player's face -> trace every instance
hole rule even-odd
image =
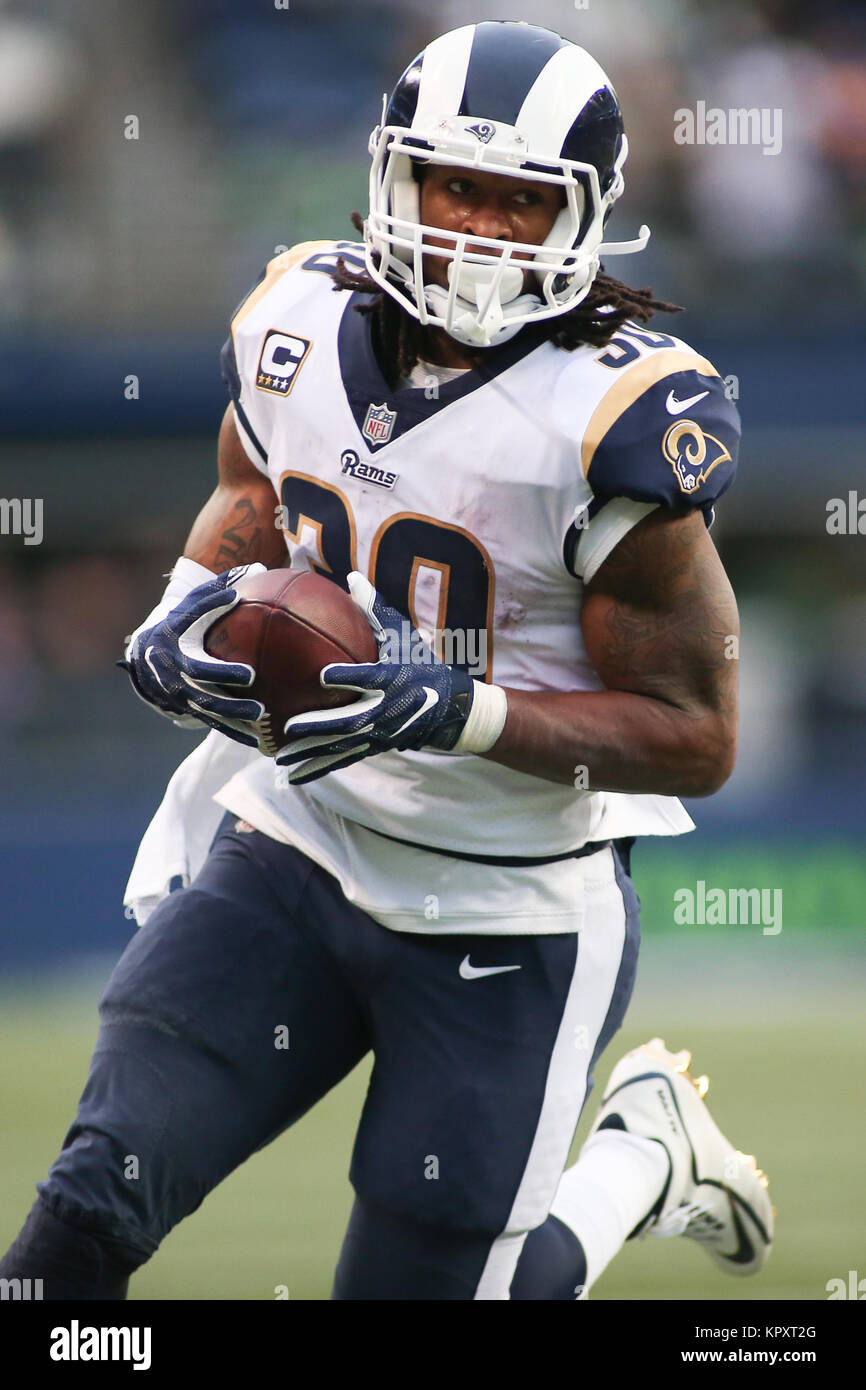
[[[558,186],[539,181],[525,180],[474,169],[465,169],[439,165],[424,166],[420,191],[420,213],[423,224],[450,231],[513,242],[540,244],[546,239],[564,202],[563,192]],[[426,281],[448,288],[447,259],[428,255],[424,257]],[[429,243],[453,248],[454,242],[429,236]],[[486,250],[468,241],[467,251]],[[530,259],[530,253],[519,253],[514,259]]]

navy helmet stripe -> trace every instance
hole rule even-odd
[[[548,157],[555,156],[574,157],[573,150],[565,151],[566,142],[578,134],[581,120],[594,119],[599,115],[599,94],[610,91],[610,98],[615,107],[615,97],[603,70],[592,56],[575,44],[557,50],[526,95],[515,123],[533,153]],[[602,96],[602,109],[606,109]]]
[[[624,128],[621,113],[614,93],[608,88],[602,88],[596,92],[586,104],[573,123],[564,140],[561,151],[564,158],[593,163],[601,174],[601,193],[606,192],[614,176],[613,170],[620,147]]]
[[[462,101],[458,113],[462,116],[479,117],[514,125],[526,94],[555,53],[569,45],[568,41],[546,30],[530,25],[518,25],[497,21],[489,21],[476,25],[469,61]]]
[[[396,85],[386,112],[384,124],[411,127],[417,108],[424,56],[424,52],[416,57],[403,74]]]

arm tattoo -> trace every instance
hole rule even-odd
[[[251,497],[244,497],[236,502],[233,509],[235,516],[233,521],[223,529],[215,559],[218,571],[255,560],[259,556],[262,529],[259,523],[259,515]]]
[[[739,632],[733,593],[713,545],[703,531],[703,520],[698,517],[678,523],[636,527],[616,548],[587,589],[584,626],[590,657],[606,687],[647,695],[675,705],[685,713],[701,716],[711,709],[730,716],[736,707],[737,661],[732,659],[731,639]]]

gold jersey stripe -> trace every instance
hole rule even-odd
[[[335,244],[327,239],[300,243],[274,257],[267,265],[265,274],[262,280],[252,291],[240,307],[232,322],[231,329],[233,335],[244,319],[264,296],[270,291],[281,276],[311,254]]]
[[[583,476],[587,475],[597,448],[613,425],[646,389],[668,376],[684,370],[695,370],[704,375],[719,376],[718,372],[708,360],[677,348],[658,348],[642,362],[629,371],[607,391],[593,413],[585,430],[582,447]]]

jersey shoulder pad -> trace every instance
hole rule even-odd
[[[599,401],[587,425],[582,443],[582,468],[593,494],[600,499],[622,497],[672,508],[697,507],[710,519],[713,504],[727,489],[735,477],[740,437],[740,422],[737,407],[727,398],[725,384],[712,364],[684,345],[656,348],[626,368]]]
[[[318,316],[316,290],[326,285],[323,276],[332,279],[342,257],[351,270],[364,270],[363,249],[358,243],[323,240],[304,242],[279,252],[266,266],[233,313],[229,336],[221,351],[221,373],[234,405],[239,436],[250,459],[264,472],[275,422],[274,401],[289,396],[312,346],[312,335],[304,323]],[[303,306],[301,328],[296,327],[296,311]]]
[[[304,242],[283,250],[270,260],[261,272],[255,283],[238,304],[231,317],[231,330],[235,335],[258,305],[289,275],[293,284],[298,282],[298,272],[311,271],[334,277],[339,259],[343,258],[351,270],[364,269],[363,247],[357,243],[328,240]]]

